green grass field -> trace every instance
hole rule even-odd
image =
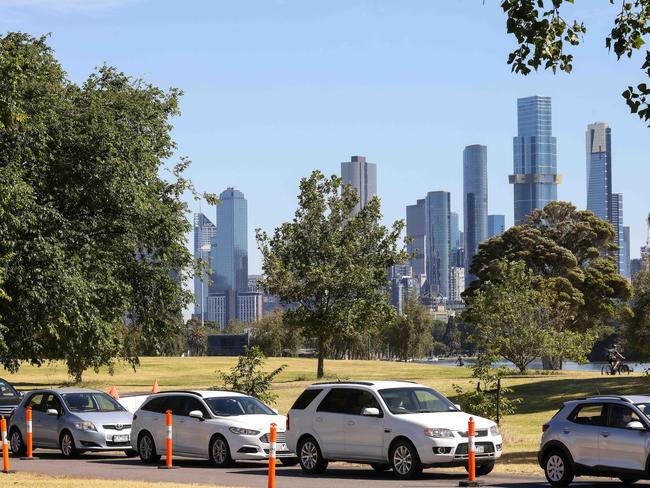
[[[528,473],[542,471],[535,465],[535,457],[541,433],[541,426],[554,414],[564,401],[593,394],[623,394],[647,392],[650,388],[650,378],[634,373],[628,376],[604,377],[599,374],[578,372],[561,372],[556,375],[544,376],[516,376],[505,378],[501,383],[515,390],[512,395],[523,399],[516,414],[505,417],[502,421],[505,452],[498,469],[502,471]],[[162,389],[206,388],[220,384],[218,371],[226,371],[235,364],[236,358],[207,357],[187,358],[157,358],[141,358],[141,365],[135,372],[128,366],[117,366],[112,377],[105,368],[98,373],[86,372],[84,386],[108,391],[112,384],[116,386],[120,394],[131,392],[148,392],[156,379]],[[422,364],[370,361],[342,361],[326,360],[325,367],[327,379],[395,379],[412,380],[431,386],[448,395],[453,395],[453,383],[469,388],[471,369]],[[306,386],[315,381],[316,359],[272,358],[266,363],[269,370],[286,363],[287,367],[278,377],[273,389],[279,396],[275,406],[285,414],[295,399]],[[60,386],[69,381],[63,363],[52,363],[42,367],[24,366],[17,375],[5,373],[4,378],[23,390],[47,386]]]

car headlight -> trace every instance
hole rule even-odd
[[[424,428],[424,434],[429,437],[436,438],[452,438],[455,436],[451,430],[443,428]]]
[[[97,430],[95,426],[92,422],[88,421],[83,421],[79,422],[75,422],[75,427],[79,430],[94,431],[96,432]]]
[[[230,426],[229,431],[235,434],[242,435],[257,435],[261,432],[260,431],[256,430],[235,427],[231,427]]]
[[[500,431],[499,426],[495,424],[496,425],[491,426],[490,429],[490,433],[492,436],[496,436],[500,435]]]

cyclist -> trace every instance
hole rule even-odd
[[[609,364],[613,375],[614,374],[619,371],[620,365],[621,365],[621,361],[626,359],[619,350],[619,344],[614,344],[611,348],[607,350],[607,361]]]
[[[464,366],[464,362],[461,355],[459,355],[456,361],[457,366],[461,367]]]

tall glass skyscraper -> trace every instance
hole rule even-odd
[[[425,217],[427,260],[427,285],[428,293],[431,298],[442,297],[446,298],[450,297],[450,219],[450,193],[446,191],[435,191],[428,193],[425,199]]]
[[[588,125],[586,133],[586,158],[587,180],[587,208],[603,220],[612,221],[612,163],[611,140],[611,130],[606,123],[598,122]]]
[[[488,238],[503,234],[505,231],[505,215],[496,214],[488,215]]]
[[[466,147],[463,152],[463,193],[465,252],[465,280],[468,285],[474,278],[469,272],[472,260],[478,250],[479,244],[488,238],[488,198],[487,175],[487,147],[483,145],[471,145]]]
[[[365,156],[352,156],[350,162],[341,162],[341,177],[345,185],[352,185],[357,191],[359,198],[359,202],[354,208],[353,213],[357,213],[360,209],[368,203],[371,198],[377,194],[377,179],[376,164],[372,163],[367,163]]]
[[[463,247],[460,238],[461,234],[459,226],[459,216],[457,212],[450,212],[450,232],[451,246],[452,250],[457,249]]]
[[[514,185],[514,216],[515,224],[520,224],[535,209],[541,209],[552,201],[557,200],[557,186],[561,181],[561,176],[557,174],[556,138],[552,136],[552,122],[551,97],[532,96],[517,100],[518,116],[518,135],[513,138],[513,149],[514,169],[513,174],[509,176],[510,183]]]
[[[203,269],[201,275],[196,274],[194,277],[194,294],[195,302],[194,315],[200,315],[206,312],[205,308],[209,291],[209,287],[210,277],[208,272],[212,267],[210,256],[211,247],[216,233],[216,226],[202,213],[195,213],[193,230],[194,234],[194,258],[198,260],[206,261],[208,265],[207,269]]]
[[[412,240],[407,245],[407,251],[410,257],[409,262],[412,269],[413,277],[418,277],[425,276],[427,272],[426,226],[425,217],[425,199],[419,199],[416,204],[407,206],[406,211],[406,235]]]
[[[610,220],[611,224],[614,226],[615,234],[615,243],[618,247],[618,250],[613,253],[616,259],[617,268],[620,274],[625,273],[625,241],[623,221],[623,195],[619,193],[615,193],[611,194],[612,206],[612,216]]]
[[[247,238],[247,202],[242,192],[232,188],[228,188],[219,195],[221,203],[217,207],[217,227],[215,240],[216,244],[212,250],[214,266],[214,284],[211,288],[211,293],[244,292],[248,292],[248,261]]]

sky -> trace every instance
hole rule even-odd
[[[507,178],[513,167],[512,137],[516,135],[516,98],[533,95],[553,97],[553,134],[557,137],[558,167],[565,180],[558,188],[558,199],[572,201],[579,209],[586,206],[585,130],[588,123],[605,120],[612,129],[613,163],[613,191],[624,194],[624,223],[631,227],[631,257],[637,257],[646,239],[645,218],[650,210],[650,129],[630,113],[620,94],[628,85],[643,82],[640,55],[619,61],[603,46],[617,9],[605,1],[581,1],[566,10],[565,19],[580,18],[589,27],[583,45],[576,49],[572,75],[536,72],[526,77],[512,73],[505,59],[516,43],[506,32],[499,0],[409,1],[335,0],[185,1],[139,0],[0,0],[0,25],[3,32],[19,30],[37,36],[50,33],[49,42],[72,81],[82,83],[94,68],[105,63],[164,88],[182,88],[181,116],[173,120],[178,157],[187,155],[193,162],[187,174],[200,190],[219,193],[231,185],[242,191],[248,200],[250,274],[262,270],[253,229],[261,228],[269,232],[294,215],[300,178],[317,168],[327,174],[340,173],[340,163],[358,154],[377,164],[379,195],[386,224],[405,217],[405,207],[434,190],[449,190],[452,194],[452,209],[462,214],[462,149],[469,144],[488,145],[489,213],[506,214],[506,225],[513,225],[513,192]],[[215,209],[202,204],[202,209],[214,222]],[[199,203],[189,200],[190,210],[197,211]]]

